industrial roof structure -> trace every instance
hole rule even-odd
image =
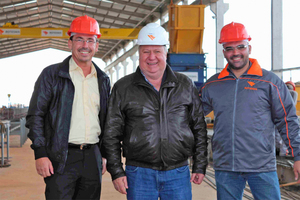
[[[140,28],[146,24],[161,18],[163,14],[168,12],[167,7],[170,3],[170,0],[0,0],[0,36],[1,34],[1,27],[8,23],[14,24],[21,28],[69,28],[73,19],[79,16],[87,15],[96,19],[99,23],[100,29],[128,28],[132,29],[136,28]],[[67,45],[67,39],[53,38],[2,38],[0,40],[0,58],[8,57],[50,48],[66,51],[70,51]],[[100,39],[99,44],[99,50],[94,57],[102,58],[105,62],[113,56],[121,49],[125,47],[131,40],[125,39]],[[216,2],[216,0],[203,0],[202,4],[208,4],[211,2]],[[173,3],[178,3],[178,0],[174,0]],[[194,4],[200,3],[200,1],[195,1]]]

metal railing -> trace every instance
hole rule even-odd
[[[9,167],[10,165],[9,163],[8,165],[9,155],[9,139],[10,125],[10,121],[6,120],[4,121],[0,121],[0,126],[1,144],[1,160],[0,167]],[[6,149],[7,157],[4,157],[5,145],[6,144],[7,150]],[[5,141],[5,135],[6,137],[6,142]]]
[[[22,147],[26,141],[27,139],[28,130],[25,126],[26,120],[23,116],[23,118],[20,118],[20,120],[15,122],[11,122],[11,127],[12,127],[10,131],[10,135],[20,135],[20,147]]]

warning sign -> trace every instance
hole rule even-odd
[[[61,30],[41,30],[41,35],[45,37],[62,37],[63,35],[63,31]]]
[[[198,72],[180,72],[180,73],[184,74],[189,77],[192,81],[197,82],[198,82]]]
[[[21,33],[20,29],[0,29],[0,35],[20,35]]]

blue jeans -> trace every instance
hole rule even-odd
[[[184,166],[172,170],[164,171],[155,170],[147,168],[138,167],[132,166],[126,166],[126,173],[128,185],[127,194],[127,200],[156,200],[159,198],[162,200],[191,200],[192,198],[191,186],[190,177],[190,171],[188,166]]]
[[[281,199],[279,183],[276,171],[271,172],[259,173],[251,172],[247,173],[241,172],[217,171],[216,169],[215,173],[215,177],[217,186],[217,196],[218,200],[242,200],[243,192],[245,187],[246,181],[247,181],[252,193],[254,199],[259,200],[279,200]]]

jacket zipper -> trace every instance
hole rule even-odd
[[[232,171],[235,171],[235,144],[234,142],[235,138],[235,121],[236,107],[237,95],[237,91],[239,79],[236,79],[236,85],[234,99],[234,103],[233,107],[234,105],[233,111],[232,132]]]

